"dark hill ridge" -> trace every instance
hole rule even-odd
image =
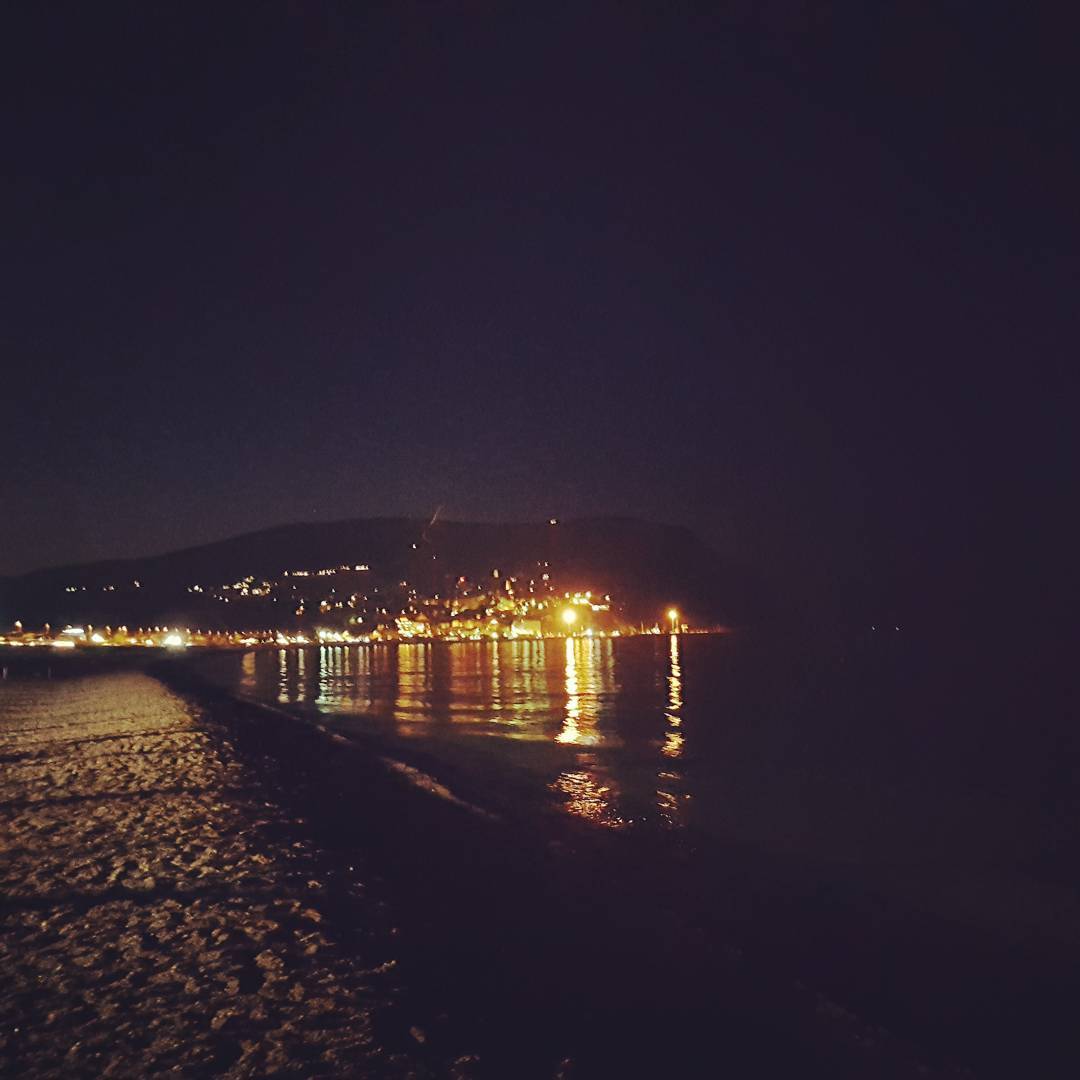
[[[279,582],[286,573],[366,565],[362,588],[410,581],[422,595],[436,593],[460,574],[476,581],[490,579],[493,572],[531,576],[548,571],[561,588],[594,588],[618,596],[634,618],[656,618],[660,607],[674,602],[700,619],[741,619],[747,608],[745,580],[739,580],[689,529],[626,518],[593,518],[561,522],[495,524],[401,518],[376,518],[280,526],[158,556],[38,570],[7,581],[0,619],[22,618],[28,626],[43,622],[187,622],[197,625],[283,625],[281,607],[252,600],[227,606],[211,597],[213,589],[249,577]],[[196,584],[204,593],[188,592]]]

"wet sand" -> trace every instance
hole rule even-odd
[[[296,823],[268,797],[262,779],[238,757],[225,730],[149,676],[133,672],[67,680],[7,682],[0,689],[0,831],[4,856],[0,870],[0,1056],[5,1076],[273,1075],[409,1076],[416,1068],[403,1053],[387,1054],[373,1035],[373,1016],[395,993],[387,922],[355,872],[349,876],[353,915],[366,924],[367,956],[353,941],[346,950],[328,930],[327,889],[313,845],[294,837]]]

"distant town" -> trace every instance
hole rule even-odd
[[[229,582],[191,582],[186,592],[222,605],[234,605],[233,620],[246,604],[264,611],[267,602],[280,605],[280,624],[235,630],[170,625],[96,625],[89,623],[29,627],[18,621],[0,635],[0,646],[48,646],[64,649],[123,646],[156,648],[281,646],[334,643],[357,644],[388,641],[439,640],[453,641],[583,636],[610,637],[692,631],[674,606],[660,611],[653,622],[629,623],[619,602],[608,592],[559,589],[547,562],[539,562],[531,575],[505,574],[493,567],[485,580],[472,580],[460,574],[447,591],[427,595],[406,579],[376,586],[368,564],[356,563],[327,567],[287,569],[273,578],[251,575]],[[134,580],[93,586],[74,582],[65,586],[65,592],[82,594],[91,589],[113,594],[141,590],[142,582]]]
[[[741,587],[721,560],[686,529],[628,519],[595,519],[499,524],[416,519],[367,519],[283,526],[162,555],[40,570],[0,580],[0,645],[68,649],[102,647],[179,648],[408,641],[620,636],[709,630],[737,621]]]

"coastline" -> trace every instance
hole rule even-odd
[[[409,1011],[431,1044],[447,1046],[447,1057],[479,1054],[484,1076],[646,1076],[711,1059],[753,1077],[809,1069],[840,1077],[938,1075],[904,1041],[866,1024],[823,994],[794,980],[780,957],[757,949],[748,954],[727,921],[729,911],[709,911],[709,894],[687,906],[685,890],[695,888],[692,851],[657,834],[645,859],[639,837],[630,845],[611,833],[561,815],[507,812],[506,802],[491,804],[469,776],[439,766],[437,773],[457,798],[435,797],[392,766],[377,741],[342,737],[315,717],[251,701],[205,683],[188,668],[172,664],[160,677],[223,712],[240,746],[259,760],[281,794],[340,860],[360,851],[376,865],[391,890],[396,921],[401,922],[401,969],[415,1005]],[[408,767],[437,770],[422,754],[412,753]],[[529,1063],[521,1060],[521,1047],[529,1047]]]
[[[370,1013],[371,1037],[383,1060],[406,1062],[411,1076],[562,1077],[650,1076],[691,1071],[703,1060],[744,1077],[804,1074],[843,1077],[971,1076],[961,1051],[979,1047],[984,1060],[1002,1038],[1002,1030],[980,1034],[987,1002],[971,1004],[969,1029],[936,1031],[933,1007],[906,1015],[902,1006],[924,996],[937,1002],[953,988],[933,986],[938,973],[926,950],[941,942],[964,993],[996,977],[1002,981],[1002,1018],[1018,1047],[1050,1032],[1067,1039],[1067,1018],[1018,1016],[1024,962],[994,968],[1001,954],[964,928],[938,926],[929,915],[920,924],[873,925],[881,910],[893,919],[911,912],[876,908],[879,900],[840,880],[822,880],[819,867],[781,865],[755,851],[730,847],[701,859],[702,837],[617,833],[493,797],[475,777],[414,752],[404,761],[377,741],[335,731],[318,717],[251,701],[208,683],[182,659],[153,664],[147,674],[178,697],[214,745],[228,748],[278,818],[270,833],[279,848],[305,850],[319,867],[321,930],[349,964],[379,941],[393,990]],[[902,995],[865,982],[877,963],[898,972],[906,986]],[[846,946],[828,961],[832,980],[799,979],[800,970],[822,972],[822,950],[839,940]],[[106,673],[70,684],[114,685],[124,674]],[[1043,1060],[1060,1060],[1060,1046],[1042,1045]],[[921,947],[896,969],[910,938]],[[1008,1057],[1000,1069],[986,1068],[985,1075],[1008,1075]],[[1031,978],[1045,981],[1046,971],[1036,965]]]
[[[601,1044],[624,1043],[620,1025],[647,1031],[659,1019],[670,1026],[669,1044],[688,1046],[686,1062],[716,1047],[693,1030],[720,1032],[737,1068],[756,1076],[755,1049],[776,1052],[773,1069],[821,1067],[830,1075],[927,1075],[1007,1077],[1028,1066],[1047,1076],[1067,1076],[1075,1059],[1067,1008],[1077,989],[1076,953],[1068,894],[997,893],[1003,882],[955,877],[949,866],[928,867],[941,881],[883,863],[880,868],[799,858],[688,831],[606,830],[528,799],[528,788],[471,768],[420,747],[384,744],[351,728],[343,736],[330,718],[272,706],[282,754],[290,758],[299,715],[306,719],[315,777],[342,785],[339,804],[320,786],[320,830],[337,831],[336,808],[365,798],[410,809],[382,837],[387,878],[402,884],[399,906],[404,921],[419,897],[414,919],[430,936],[415,965],[422,983],[455,935],[491,951],[527,932],[536,938],[507,961],[503,985],[528,970],[545,991],[510,999],[568,1033],[566,1043],[583,1048],[585,1075],[609,1076],[591,1057]],[[376,768],[365,791],[350,783],[348,761],[366,755],[369,766],[388,754],[436,777],[463,800],[497,811],[501,821],[487,822]],[[624,1076],[666,1068],[660,1050],[647,1068],[648,1050],[641,1042],[627,1049]],[[523,929],[512,919],[489,917],[493,897],[542,929]],[[481,1013],[491,994],[508,994],[498,983],[487,996],[479,986],[470,1007]],[[590,971],[585,987],[567,987],[566,972]],[[450,979],[433,988],[432,996],[456,992]],[[435,894],[442,901],[438,918],[427,901]],[[447,968],[460,958],[451,948]]]

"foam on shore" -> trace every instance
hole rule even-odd
[[[227,737],[190,706],[147,675],[128,673],[57,682],[8,682],[0,692],[0,898],[0,1055],[17,1076],[144,1076],[174,1070],[187,1075],[416,1075],[411,1063],[381,1051],[373,1032],[373,1012],[395,992],[384,956],[360,958],[339,948],[327,933],[322,888],[307,844],[282,839],[289,831],[281,809],[261,796],[257,779],[232,751]]]

